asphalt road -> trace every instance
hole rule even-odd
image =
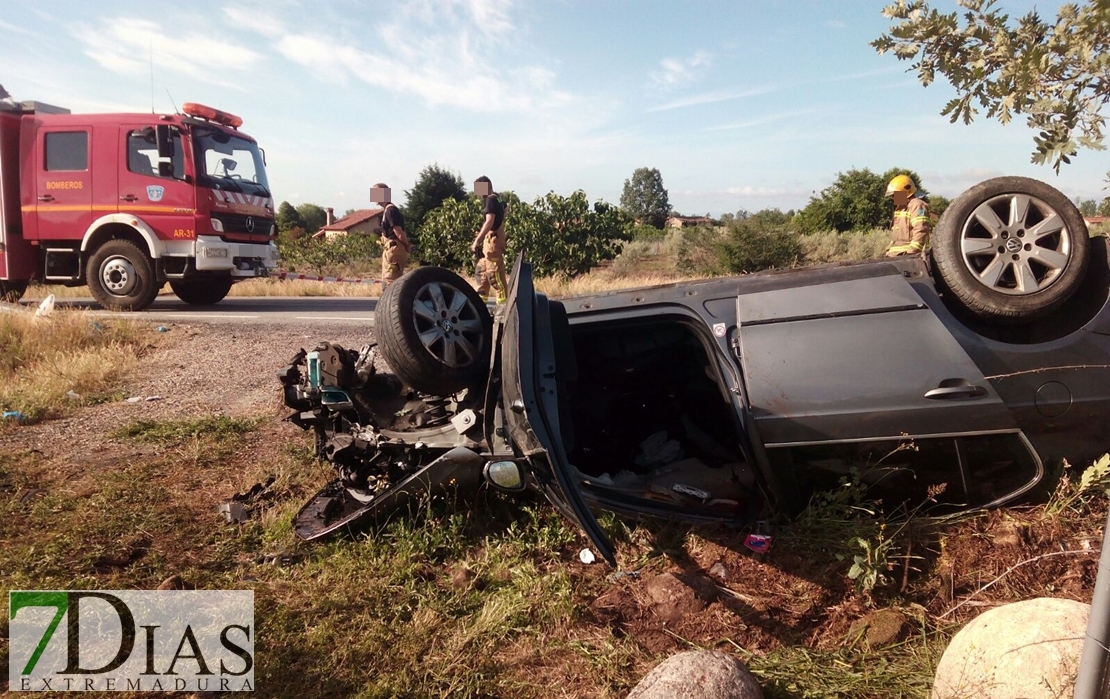
[[[161,296],[148,309],[133,315],[139,318],[162,321],[218,323],[280,323],[333,324],[337,322],[349,322],[353,324],[373,325],[377,299],[361,297],[229,297],[213,306],[191,306],[172,296]],[[109,316],[124,315],[104,311],[95,306],[91,298],[63,298],[56,301],[56,307],[89,308],[93,314]]]

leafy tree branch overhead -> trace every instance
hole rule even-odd
[[[1051,163],[1056,172],[1082,149],[1103,150],[1105,119],[1101,111],[1110,98],[1110,0],[1063,5],[1054,21],[1046,21],[1034,10],[1012,21],[996,0],[958,0],[964,12],[940,13],[923,0],[901,0],[883,9],[883,14],[894,22],[891,29],[870,44],[880,53],[892,52],[899,60],[911,60],[922,85],[931,85],[939,73],[956,89],[956,96],[945,105],[941,113],[955,122],[971,123],[981,110],[1005,125],[1017,114],[1024,115],[1030,128],[1035,129],[1033,163]]]

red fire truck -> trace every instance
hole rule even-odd
[[[167,280],[177,297],[190,304],[213,304],[225,298],[235,280],[266,275],[277,261],[273,199],[266,179],[264,156],[256,141],[239,130],[242,118],[199,104],[185,103],[180,114],[70,114],[67,110],[40,103],[0,100],[0,292],[7,301],[18,300],[31,280],[69,286],[87,284],[96,302],[111,310],[140,310],[150,305]]]

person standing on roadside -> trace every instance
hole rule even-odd
[[[385,183],[377,183],[370,190],[370,199],[383,208],[381,229],[382,255],[382,285],[383,289],[390,283],[402,276],[412,248],[404,229],[405,223],[403,213],[391,202],[390,189]]]
[[[498,303],[502,303],[507,300],[507,286],[504,257],[506,245],[506,237],[504,229],[505,207],[498,199],[492,188],[491,180],[485,176],[481,176],[474,183],[474,193],[482,197],[484,204],[484,218],[482,226],[475,238],[471,248],[476,256],[481,250],[481,258],[478,263],[479,293],[484,297],[489,293],[492,287],[496,289]]]
[[[892,241],[886,253],[886,257],[921,254],[927,245],[932,223],[928,203],[916,195],[917,191],[916,185],[908,175],[902,174],[893,178],[887,186],[886,195],[892,197],[895,207],[892,224]]]

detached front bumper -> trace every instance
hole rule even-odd
[[[265,244],[227,242],[216,236],[197,236],[195,246],[195,262],[197,271],[230,271],[231,276],[243,278],[268,276],[269,272],[276,267],[279,259],[277,247],[273,242]]]

